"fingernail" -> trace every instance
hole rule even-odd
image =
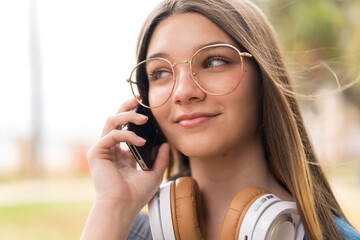
[[[149,118],[147,116],[140,114],[138,115],[141,119],[146,120]]]
[[[142,143],[146,143],[146,140],[143,138],[138,136],[138,138],[141,144]]]

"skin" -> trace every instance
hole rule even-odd
[[[176,87],[169,101],[161,107],[151,110],[170,143],[190,158],[192,175],[198,183],[203,197],[207,239],[219,239],[222,221],[231,201],[238,192],[249,186],[258,186],[264,188],[285,200],[292,200],[291,195],[279,185],[267,166],[260,134],[258,128],[260,123],[259,92],[260,77],[257,65],[251,58],[244,58],[244,76],[236,90],[226,96],[214,96],[207,94],[195,85],[189,74],[189,64],[180,64],[175,67],[177,79]],[[121,130],[121,126],[129,122],[144,124],[148,119],[131,111],[137,105],[134,99],[123,104],[116,115],[110,117],[105,125],[101,138],[88,153],[89,166],[95,187],[96,197],[81,239],[125,239],[137,214],[156,192],[169,161],[169,145],[164,143],[160,150],[153,171],[140,171],[136,169],[136,163],[130,152],[119,148],[118,143],[127,141],[141,147],[145,141],[130,131]],[[214,42],[223,42],[237,46],[228,35],[207,18],[199,14],[189,13],[172,15],[160,23],[153,34],[148,49],[148,56],[161,53],[173,63],[189,59],[200,46]],[[156,90],[149,90],[150,102],[152,94],[156,95]],[[182,116],[193,117],[180,121],[176,120]]]

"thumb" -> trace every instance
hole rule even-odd
[[[159,176],[160,181],[162,181],[164,172],[167,167],[169,163],[170,155],[170,145],[167,143],[165,143],[160,146],[157,157],[156,159],[152,170],[153,170],[155,174]]]

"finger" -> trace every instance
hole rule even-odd
[[[122,151],[121,156],[122,157],[119,157],[115,158],[120,160],[121,161],[116,161],[118,168],[130,167],[131,168],[136,169],[136,161],[134,157],[131,152],[126,152]]]
[[[133,109],[139,104],[135,98],[133,98],[123,103],[121,107],[118,109],[117,113],[128,111],[132,110]]]
[[[131,166],[135,168],[136,166],[136,160],[129,148],[125,149],[122,148],[121,151],[122,151],[121,155],[122,153],[122,158],[126,159],[130,159]]]
[[[113,147],[121,142],[128,142],[133,144],[136,146],[142,146],[145,144],[146,140],[138,136],[134,133],[130,131],[120,130],[113,130],[107,134],[97,143],[97,147],[102,148],[109,149]]]
[[[170,155],[170,147],[168,143],[163,143],[165,144],[162,144],[159,150],[158,155],[155,161],[153,168],[154,173],[158,176],[160,182],[161,180],[162,182],[164,172],[167,167],[169,163]]]
[[[141,125],[146,123],[148,119],[148,117],[144,115],[131,111],[127,111],[129,112],[122,112],[108,118],[106,122],[103,130],[101,136],[104,136],[110,132],[111,130],[118,129],[125,124],[131,122],[138,125]]]

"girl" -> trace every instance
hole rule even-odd
[[[295,202],[305,231],[306,239],[359,239],[357,234],[347,222],[321,169],[305,129],[298,105],[290,84],[290,78],[284,64],[271,27],[263,13],[248,0],[166,0],[156,8],[148,18],[140,34],[137,53],[139,63],[147,59],[136,68],[138,81],[131,83],[141,90],[141,96],[124,103],[116,115],[109,118],[105,125],[101,138],[88,153],[88,160],[96,192],[96,197],[81,239],[120,239],[133,238],[141,232],[145,234],[149,232],[147,220],[141,215],[137,218],[138,213],[154,196],[162,180],[166,167],[168,178],[189,175],[196,180],[202,196],[204,227],[203,239],[219,239],[224,217],[234,196],[246,187],[255,186],[265,189],[283,200]],[[154,167],[149,171],[137,170],[135,161],[130,152],[119,148],[119,143],[128,142],[137,146],[145,145],[145,140],[130,131],[121,130],[122,126],[130,122],[140,126],[150,120],[146,116],[130,111],[140,104],[151,109],[151,118],[155,119],[167,141],[160,148]]]

